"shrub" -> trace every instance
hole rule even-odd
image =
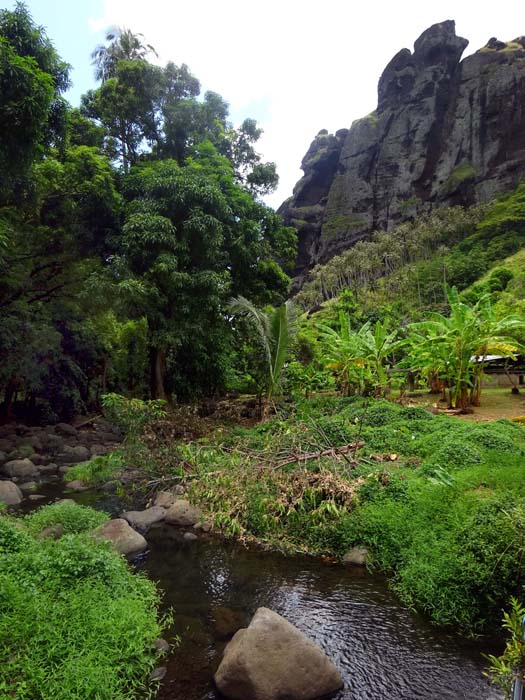
[[[159,597],[154,584],[141,575],[133,575],[124,558],[112,550],[108,543],[97,542],[86,535],[67,535],[59,540],[35,540],[24,532],[8,553],[4,552],[0,560],[0,657],[2,664],[0,695],[25,700],[68,700],[86,698],[101,700],[118,700],[152,696],[152,689],[147,686],[148,675],[155,663],[154,642],[161,634],[161,622],[157,612]],[[0,532],[13,543],[21,532],[4,518],[0,518]],[[28,527],[34,527],[39,520],[36,514],[25,521]],[[47,508],[40,521],[51,522]],[[72,510],[63,519],[63,525],[69,525]]]
[[[51,526],[58,525],[62,525],[64,532],[68,534],[75,533],[79,533],[91,530],[104,523],[109,518],[106,514],[78,504],[68,503],[58,503],[44,506],[27,516],[24,521],[27,529],[31,534],[36,535]]]
[[[95,457],[88,462],[82,463],[74,466],[65,474],[65,481],[67,482],[75,480],[79,480],[83,482],[87,485],[95,486],[103,483],[109,480],[125,467],[123,453],[117,451],[107,455]]]

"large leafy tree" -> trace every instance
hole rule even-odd
[[[148,62],[147,56],[155,51],[150,45],[144,44],[142,36],[125,29],[110,30],[107,36],[108,44],[97,47],[93,54],[97,77],[102,85],[84,95],[82,109],[84,115],[94,120],[106,129],[109,137],[118,144],[118,156],[125,173],[141,158],[175,159],[182,166],[203,141],[211,142],[219,153],[227,157],[234,168],[235,180],[255,195],[264,195],[274,190],[278,181],[275,163],[264,163],[254,147],[262,133],[254,119],[246,119],[238,129],[234,129],[228,119],[228,105],[219,94],[209,91],[200,99],[201,85],[185,64],[178,66],[170,61],[163,69]]]
[[[64,134],[66,107],[62,94],[69,85],[69,67],[58,55],[43,29],[35,25],[25,5],[18,3],[13,11],[0,10],[0,92],[2,103],[0,114],[0,205],[16,200],[21,200],[28,185],[27,177],[34,159],[42,156],[50,145],[59,144]]]
[[[182,168],[172,159],[136,167],[125,183],[125,194],[128,200],[127,213],[122,233],[119,256],[114,269],[122,279],[120,288],[127,301],[129,311],[147,319],[149,334],[151,393],[154,398],[166,398],[170,388],[177,391],[180,387],[167,385],[168,367],[172,377],[181,375],[181,363],[186,364],[189,355],[193,354],[193,364],[200,364],[197,358],[204,356],[209,369],[201,379],[208,385],[194,388],[209,392],[221,384],[221,345],[226,353],[223,340],[229,333],[223,307],[232,292],[245,292],[264,301],[283,298],[290,281],[271,258],[279,254],[279,238],[272,211],[254,202],[247,192],[235,184],[232,168],[227,159],[216,154],[213,146],[203,144],[201,155]]]

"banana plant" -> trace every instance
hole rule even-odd
[[[525,317],[516,315],[509,315],[501,319],[497,318],[491,305],[489,295],[483,296],[475,305],[471,306],[461,301],[456,289],[447,288],[447,297],[450,309],[449,317],[439,313],[428,313],[426,319],[420,322],[411,324],[408,328],[409,364],[411,368],[429,375],[434,374],[442,379],[448,392],[449,405],[453,408],[464,408],[470,405],[480,405],[482,379],[487,355],[492,354],[513,358],[520,349],[520,344],[515,338],[516,334],[525,328]]]

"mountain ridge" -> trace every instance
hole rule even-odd
[[[298,254],[295,272],[295,290],[302,285],[310,269],[347,249],[376,230],[389,230],[398,223],[442,205],[470,205],[486,201],[517,186],[525,176],[525,36],[506,43],[493,38],[483,48],[461,60],[468,41],[456,35],[454,21],[448,20],[428,28],[416,41],[413,52],[403,48],[387,64],[378,82],[378,105],[375,111],[332,135],[323,129],[318,133],[302,161],[303,177],[296,185],[292,196],[278,209],[287,224],[298,230]]]

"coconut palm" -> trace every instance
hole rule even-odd
[[[107,32],[105,37],[107,44],[102,44],[96,47],[91,55],[92,63],[95,67],[95,76],[97,80],[103,82],[116,75],[116,67],[119,61],[124,60],[146,59],[147,56],[152,53],[157,56],[155,49],[149,44],[143,44],[143,34],[134,34],[131,30],[119,27],[113,27]]]
[[[296,332],[295,313],[292,303],[288,301],[276,308],[266,311],[259,309],[244,297],[240,296],[230,301],[229,310],[235,315],[245,317],[253,326],[258,334],[265,375],[263,381],[263,387],[267,402],[271,401],[278,391],[281,383],[283,371],[291,344]]]

